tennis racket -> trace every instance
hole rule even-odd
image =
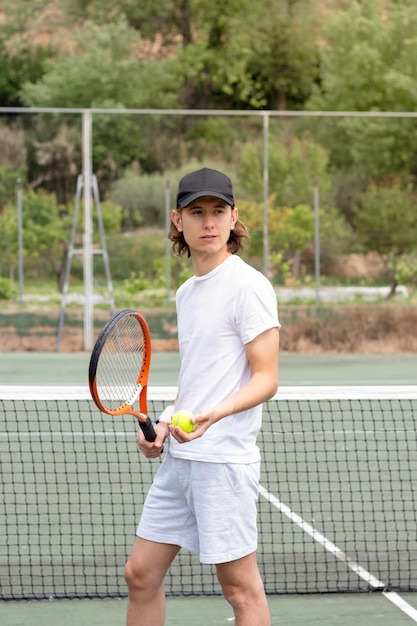
[[[147,388],[151,357],[151,339],[148,325],[141,314],[131,309],[125,309],[113,315],[103,328],[98,337],[91,355],[89,367],[89,387],[92,398],[98,408],[103,412],[113,416],[117,416],[129,414],[137,418],[146,440],[155,441],[156,434],[148,414],[147,401]],[[132,408],[139,399],[139,412]]]

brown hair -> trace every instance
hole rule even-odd
[[[238,219],[235,224],[233,230],[231,230],[227,244],[228,250],[230,253],[235,254],[245,246],[245,239],[249,240],[250,238],[247,227]],[[167,236],[173,243],[173,251],[179,256],[186,256],[189,258],[191,255],[189,247],[184,237],[183,232],[179,231],[171,220],[170,228]],[[183,209],[179,206],[176,210],[179,212]]]

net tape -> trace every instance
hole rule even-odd
[[[264,404],[263,428],[258,440],[263,459],[259,505],[259,538],[258,561],[267,594],[348,591],[367,591],[375,589],[417,590],[416,480],[417,464],[417,387],[384,387],[283,387],[275,398]],[[160,461],[147,461],[137,450],[135,439],[138,424],[134,418],[112,418],[97,411],[86,387],[0,387],[0,465],[2,474],[0,508],[0,598],[17,599],[126,596],[123,566],[130,552],[142,503]],[[199,563],[195,555],[181,550],[165,580],[168,595],[208,595],[221,593],[213,568]],[[156,418],[175,397],[177,388],[149,388],[150,415]]]

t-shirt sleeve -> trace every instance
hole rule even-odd
[[[269,329],[276,327],[280,328],[278,316],[278,308],[276,294],[269,280],[259,273],[257,273],[248,283],[239,287],[236,302],[235,316],[237,329],[242,340],[243,344],[247,344],[259,335]]]

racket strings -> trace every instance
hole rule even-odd
[[[132,404],[137,397],[139,392],[137,380],[146,358],[145,339],[140,323],[134,315],[129,315],[120,319],[108,334],[102,349],[98,363],[96,377],[98,394],[104,406],[111,410],[116,410],[125,403]]]

